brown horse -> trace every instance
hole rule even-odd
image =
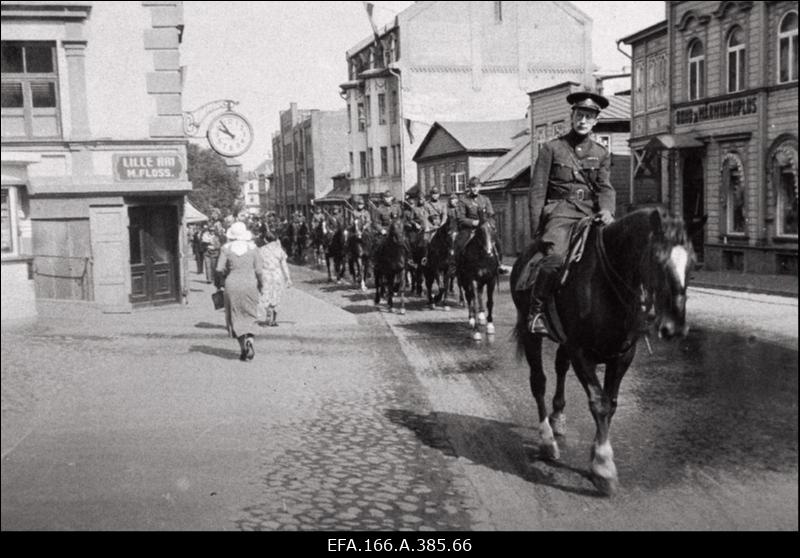
[[[609,437],[610,422],[616,409],[619,386],[634,357],[638,339],[645,333],[649,310],[654,311],[653,321],[661,337],[685,336],[688,330],[685,318],[686,289],[693,258],[692,247],[682,222],[660,209],[643,209],[631,213],[606,227],[592,226],[582,258],[571,269],[566,280],[553,298],[566,341],[558,347],[555,363],[557,381],[552,413],[548,418],[545,399],[546,380],[542,364],[542,337],[529,332],[527,325],[530,292],[511,291],[517,311],[516,335],[520,352],[524,352],[530,369],[530,387],[538,408],[539,428],[545,455],[553,460],[559,458],[559,449],[554,436],[564,434],[564,383],[570,362],[589,399],[589,406],[596,425],[596,433],[591,454],[591,471],[594,484],[604,494],[611,495],[619,484]],[[511,285],[515,285],[522,269],[535,252],[533,246],[515,263],[511,276]],[[602,384],[596,373],[598,364],[605,364],[605,376]]]
[[[363,222],[359,219],[355,219],[351,227],[351,231],[347,243],[347,250],[351,272],[355,283],[359,285],[362,291],[367,291],[366,281],[372,248],[372,235],[369,229],[364,227]]]
[[[453,238],[447,226],[441,226],[436,229],[431,239],[428,250],[428,258],[422,268],[425,279],[429,307],[433,310],[437,304],[441,304],[445,310],[449,310],[447,303],[450,282],[452,281],[454,265],[453,246]],[[438,284],[438,291],[435,297],[431,294],[434,281]]]

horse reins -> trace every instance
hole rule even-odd
[[[635,301],[639,298],[640,293],[630,286],[614,268],[609,258],[605,248],[602,228],[597,228],[597,234],[596,251],[601,264],[601,268],[616,297],[623,307],[629,306],[617,286],[617,281],[633,296]],[[635,338],[630,344],[617,354],[611,358],[620,356],[628,351],[636,343]],[[649,353],[652,354],[652,350],[649,341],[645,333],[645,338]]]

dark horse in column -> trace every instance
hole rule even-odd
[[[405,290],[406,284],[405,273],[407,262],[405,245],[404,224],[401,218],[392,219],[386,236],[380,239],[376,239],[376,244],[373,267],[375,282],[375,290],[374,305],[379,305],[381,298],[385,296],[390,312],[393,308],[393,298],[396,291],[400,297],[400,314],[405,314]]]
[[[326,237],[327,239],[325,243],[326,248],[325,253],[326,266],[328,275],[328,281],[331,282],[335,274],[337,284],[341,282],[344,276],[346,267],[345,263],[346,253],[346,234],[344,230],[340,228],[332,230],[328,227]],[[333,276],[331,270],[331,259],[333,262]]]
[[[495,331],[493,320],[493,297],[499,274],[499,269],[495,249],[495,234],[492,224],[486,217],[485,212],[481,212],[479,216],[479,225],[465,245],[461,253],[456,260],[456,272],[460,286],[463,288],[468,308],[469,324],[473,331],[472,336],[474,340],[480,340],[482,336],[480,330],[481,325],[486,324],[486,335],[493,335]],[[486,302],[484,307],[484,289],[486,293]]]
[[[511,290],[517,313],[516,335],[520,352],[524,352],[530,369],[530,387],[538,408],[539,428],[545,455],[553,460],[559,458],[559,449],[554,436],[564,434],[564,386],[566,374],[571,364],[589,399],[589,407],[596,425],[596,433],[591,453],[591,472],[594,485],[604,494],[611,495],[619,483],[609,436],[610,423],[616,409],[620,384],[634,357],[638,339],[644,334],[649,312],[661,338],[687,334],[685,314],[687,284],[693,259],[691,244],[681,220],[674,218],[661,209],[644,209],[633,212],[605,227],[592,224],[581,259],[570,268],[566,280],[547,307],[556,309],[565,340],[558,347],[555,360],[556,384],[552,413],[548,418],[545,399],[546,380],[542,364],[542,337],[529,332],[527,325],[530,292]],[[524,255],[517,260],[511,273],[511,286],[515,284],[526,263],[535,254],[535,245],[531,245]],[[598,364],[605,364],[605,377],[601,383],[596,372]]]
[[[434,232],[429,244],[427,262],[421,267],[424,275],[429,307],[433,310],[437,304],[441,304],[445,310],[449,310],[447,303],[447,297],[449,293],[449,286],[454,274],[454,257],[453,253],[454,243],[453,236],[447,226],[439,226]],[[435,297],[431,294],[434,281],[437,285],[437,293]]]

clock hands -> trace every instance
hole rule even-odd
[[[221,120],[219,123],[219,128],[223,133],[227,134],[230,138],[235,139],[235,136],[227,127]]]

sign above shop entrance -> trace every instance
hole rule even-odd
[[[166,180],[180,180],[183,169],[183,161],[177,153],[133,153],[129,154],[113,154],[113,162],[114,176],[117,181]]]

